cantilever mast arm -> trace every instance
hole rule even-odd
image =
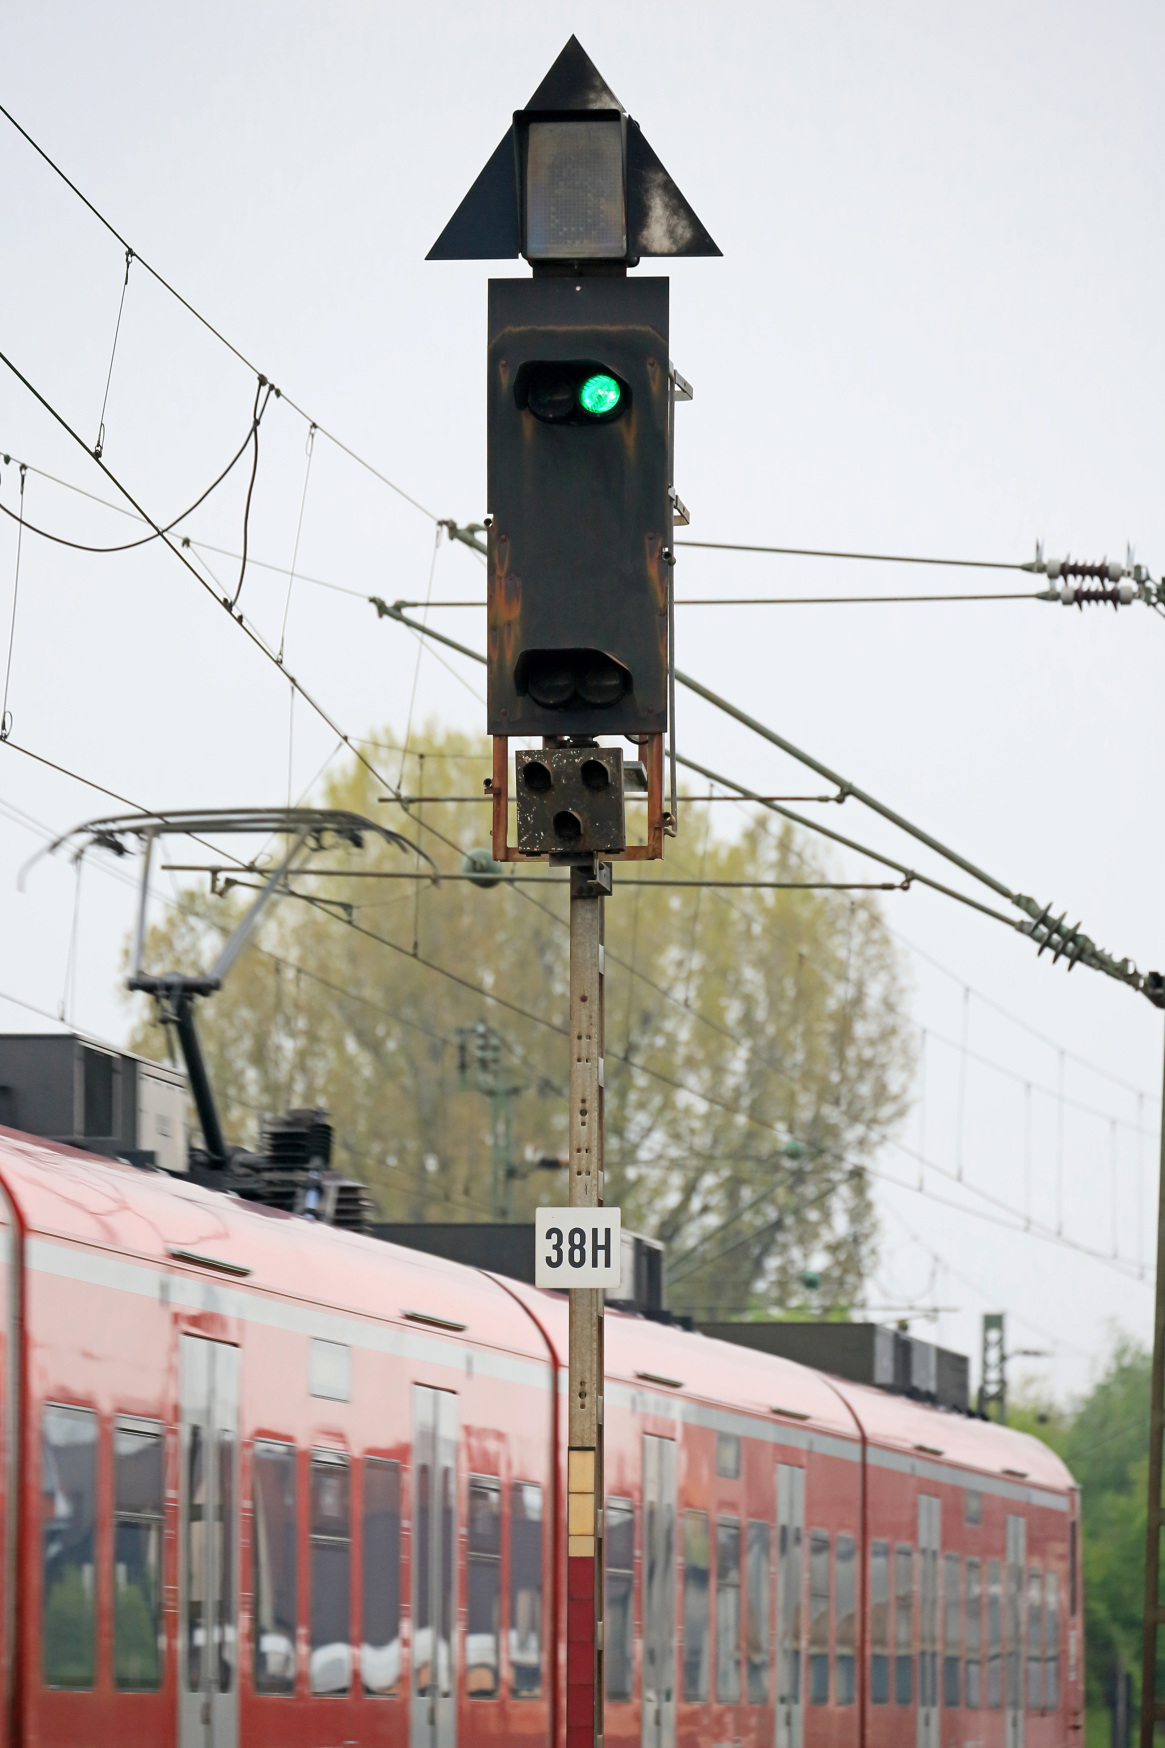
[[[144,835],[142,879],[136,923],[133,955],[130,976],[134,980],[141,974],[145,943],[149,885],[156,831],[150,828]]]
[[[216,984],[221,984],[256,926],[260,916],[303,850],[310,835],[309,829],[298,834],[284,859],[274,870],[222,949],[209,974]]]

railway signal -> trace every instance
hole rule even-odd
[[[603,1210],[603,906],[612,889],[612,858],[656,859],[675,818],[663,809],[663,748],[672,679],[673,524],[686,519],[673,482],[674,406],[692,393],[670,363],[668,279],[627,277],[644,257],[719,255],[719,250],[622,105],[573,36],[502,140],[428,256],[430,260],[526,257],[533,275],[489,284],[487,407],[487,729],[493,738],[493,856],[496,864],[541,855],[570,870],[569,1208],[547,1216],[565,1244],[570,1304],[567,1523],[567,1748],[585,1748],[602,1741],[603,1282],[602,1234],[618,1249],[617,1213]],[[641,745],[647,781],[647,842],[627,845],[622,748],[597,745],[600,734]],[[508,840],[509,739],[516,734],[542,736],[542,748],[517,758],[518,843]],[[570,1235],[588,1233],[587,1263],[570,1268]]]

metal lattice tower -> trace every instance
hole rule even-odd
[[[996,1420],[1002,1424],[1006,1424],[1006,1370],[1005,1317],[1003,1313],[987,1313],[982,1320],[981,1380],[979,1396],[980,1413]]]

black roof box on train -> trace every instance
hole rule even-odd
[[[697,1330],[711,1337],[790,1359],[827,1373],[965,1413],[970,1409],[969,1360],[965,1357],[887,1326],[869,1322],[775,1321],[696,1324]]]
[[[469,1222],[465,1223],[428,1222],[422,1223],[371,1223],[366,1229],[372,1236],[534,1285],[535,1229],[532,1223]],[[679,1322],[687,1326],[689,1320],[669,1318],[663,1307],[663,1245],[658,1241],[624,1229],[621,1234],[623,1286],[607,1291],[608,1306],[633,1312],[658,1320]]]

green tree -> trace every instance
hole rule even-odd
[[[1046,1404],[1023,1402],[1009,1420],[1044,1439],[1066,1461],[1081,1489],[1086,1691],[1086,1703],[1090,1717],[1089,1742],[1103,1740],[1114,1672],[1118,1664],[1132,1673],[1136,1699],[1139,1705],[1149,1431],[1150,1354],[1126,1335],[1117,1334],[1096,1383],[1072,1412],[1057,1411]]]
[[[813,881],[825,872],[783,822],[731,810],[741,829],[731,836],[721,821],[730,810],[690,801],[664,864],[617,865],[615,895],[607,907],[607,1199],[622,1204],[626,1225],[665,1238],[671,1261],[669,1304],[707,1316],[744,1314],[807,1299],[800,1277],[812,1267],[822,1283],[807,1301],[818,1312],[851,1304],[869,1267],[875,1231],[865,1167],[905,1112],[912,1066],[899,963],[870,894],[650,886],[658,878]],[[488,1109],[482,1096],[458,1087],[456,1031],[483,1018],[504,1037],[504,1071],[523,1087],[515,1101],[512,1217],[529,1218],[535,1202],[558,1200],[563,1186],[535,1163],[565,1153],[567,952],[565,881],[484,891],[465,881],[298,878],[299,899],[282,901],[199,1018],[228,1134],[251,1140],[259,1113],[319,1102],[334,1113],[337,1168],[367,1182],[385,1218],[488,1218]],[[324,799],[393,825],[454,873],[465,850],[488,842],[489,809],[473,801],[384,807],[382,787],[354,762],[331,779]],[[207,964],[250,893],[187,893],[148,941],[151,966],[185,969]],[[407,757],[377,754],[392,776],[401,762],[406,793],[474,797],[489,766],[487,744],[430,727]],[[370,838],[363,852],[329,847],[318,866],[404,875],[425,865]],[[135,1045],[155,1055],[164,1045],[151,1015],[139,1008]]]

